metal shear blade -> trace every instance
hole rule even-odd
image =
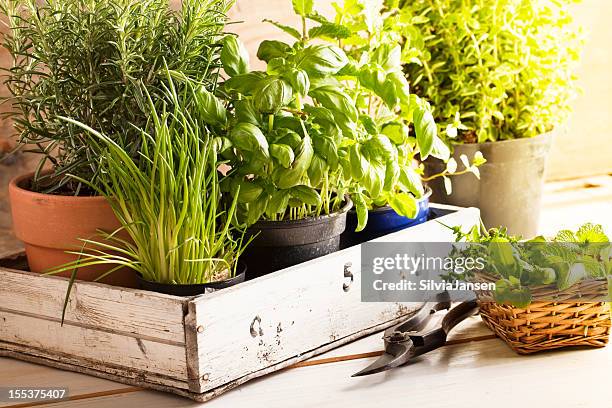
[[[406,321],[385,331],[385,353],[369,366],[363,370],[353,374],[353,377],[368,375],[382,372],[406,364],[410,359],[436,349],[444,345],[448,334],[455,326],[466,318],[478,312],[477,300],[473,299],[464,302],[451,309],[449,302],[428,302],[417,314]],[[427,332],[422,331],[435,313],[444,309],[450,309],[437,327]]]

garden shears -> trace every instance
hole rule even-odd
[[[479,309],[475,296],[453,307],[449,299],[448,293],[438,294],[438,300],[433,302],[427,302],[419,312],[405,321],[386,330],[384,336],[385,352],[379,359],[363,370],[353,374],[353,377],[362,376],[378,373],[401,366],[416,357],[441,347],[445,345],[449,332],[458,324],[465,319],[478,313]],[[434,328],[427,331],[423,330],[428,324],[436,313],[443,310],[448,310],[447,314]]]

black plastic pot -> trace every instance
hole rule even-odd
[[[431,195],[431,189],[427,189],[426,194],[418,201],[418,210],[417,214],[414,218],[410,218],[399,215],[389,206],[377,208],[369,211],[367,224],[364,230],[356,232],[358,221],[357,213],[353,210],[349,211],[347,215],[347,226],[341,237],[341,247],[345,248],[356,245],[417,225],[424,223],[429,219],[430,208],[429,207],[429,199]]]
[[[480,207],[482,220],[487,227],[505,226],[511,234],[530,238],[537,234],[546,163],[546,159],[552,142],[552,134],[549,133],[531,138],[519,139],[478,144],[455,145],[453,156],[459,164],[459,170],[465,169],[459,158],[461,154],[466,154],[471,159],[476,151],[481,151],[488,162],[480,167],[481,180],[470,174],[452,177],[453,191],[451,195],[446,194],[442,179],[436,179],[429,183],[433,191],[432,201],[464,207]],[[430,158],[425,161],[425,172],[427,176],[439,173],[446,167],[440,160]]]
[[[340,247],[340,236],[346,227],[346,214],[352,207],[352,202],[348,197],[342,209],[333,214],[293,221],[259,221],[246,230],[245,240],[255,237],[239,259],[248,265],[247,279],[253,279],[281,269],[301,263],[338,251]]]
[[[190,297],[210,293],[236,285],[245,281],[245,279],[247,268],[242,262],[238,264],[238,273],[233,277],[224,280],[202,284],[180,284],[182,285],[154,282],[146,280],[139,274],[137,276],[138,287],[141,289],[170,295]]]

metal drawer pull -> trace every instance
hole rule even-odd
[[[348,292],[350,289],[351,285],[354,280],[354,278],[353,274],[350,270],[351,266],[352,268],[352,264],[351,262],[347,262],[344,266],[344,278],[350,278],[350,280],[346,282],[343,283],[343,291]]]

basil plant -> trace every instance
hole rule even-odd
[[[224,182],[223,189],[238,201],[238,223],[251,225],[261,219],[274,221],[293,220],[334,213],[345,204],[348,183],[340,165],[340,156],[343,134],[336,118],[342,116],[355,120],[355,108],[347,95],[334,88],[323,88],[323,83],[339,72],[347,63],[347,58],[343,51],[334,46],[322,45],[310,45],[301,41],[291,46],[280,42],[264,41],[258,51],[258,57],[267,62],[267,71],[250,71],[248,54],[236,36],[228,35],[224,41],[220,60],[229,79],[222,83],[214,95],[202,88],[199,102],[206,113],[206,121],[213,125],[217,134],[216,145],[219,152],[229,163],[231,169]],[[318,97],[330,102],[323,104],[313,102],[312,95],[316,89]]]
[[[232,171],[226,190],[239,199],[243,221],[250,225],[261,218],[273,220],[296,219],[333,212],[341,206],[345,193],[351,194],[358,216],[358,231],[367,224],[368,208],[389,205],[402,216],[414,217],[418,210],[418,201],[423,195],[422,169],[417,161],[433,156],[446,161],[450,155],[449,149],[437,135],[437,127],[427,102],[410,93],[410,87],[402,71],[402,46],[398,37],[384,27],[379,8],[352,10],[362,3],[347,1],[343,9],[338,7],[335,19],[329,20],[316,12],[312,1],[293,1],[294,10],[301,18],[303,27],[295,28],[271,22],[294,38],[294,43],[268,40],[261,43],[256,56],[267,64],[266,72],[250,71],[247,52],[235,36],[226,36],[221,56],[225,72],[230,78],[221,85],[216,96],[202,91],[202,100],[219,132],[220,150],[231,163]]]

